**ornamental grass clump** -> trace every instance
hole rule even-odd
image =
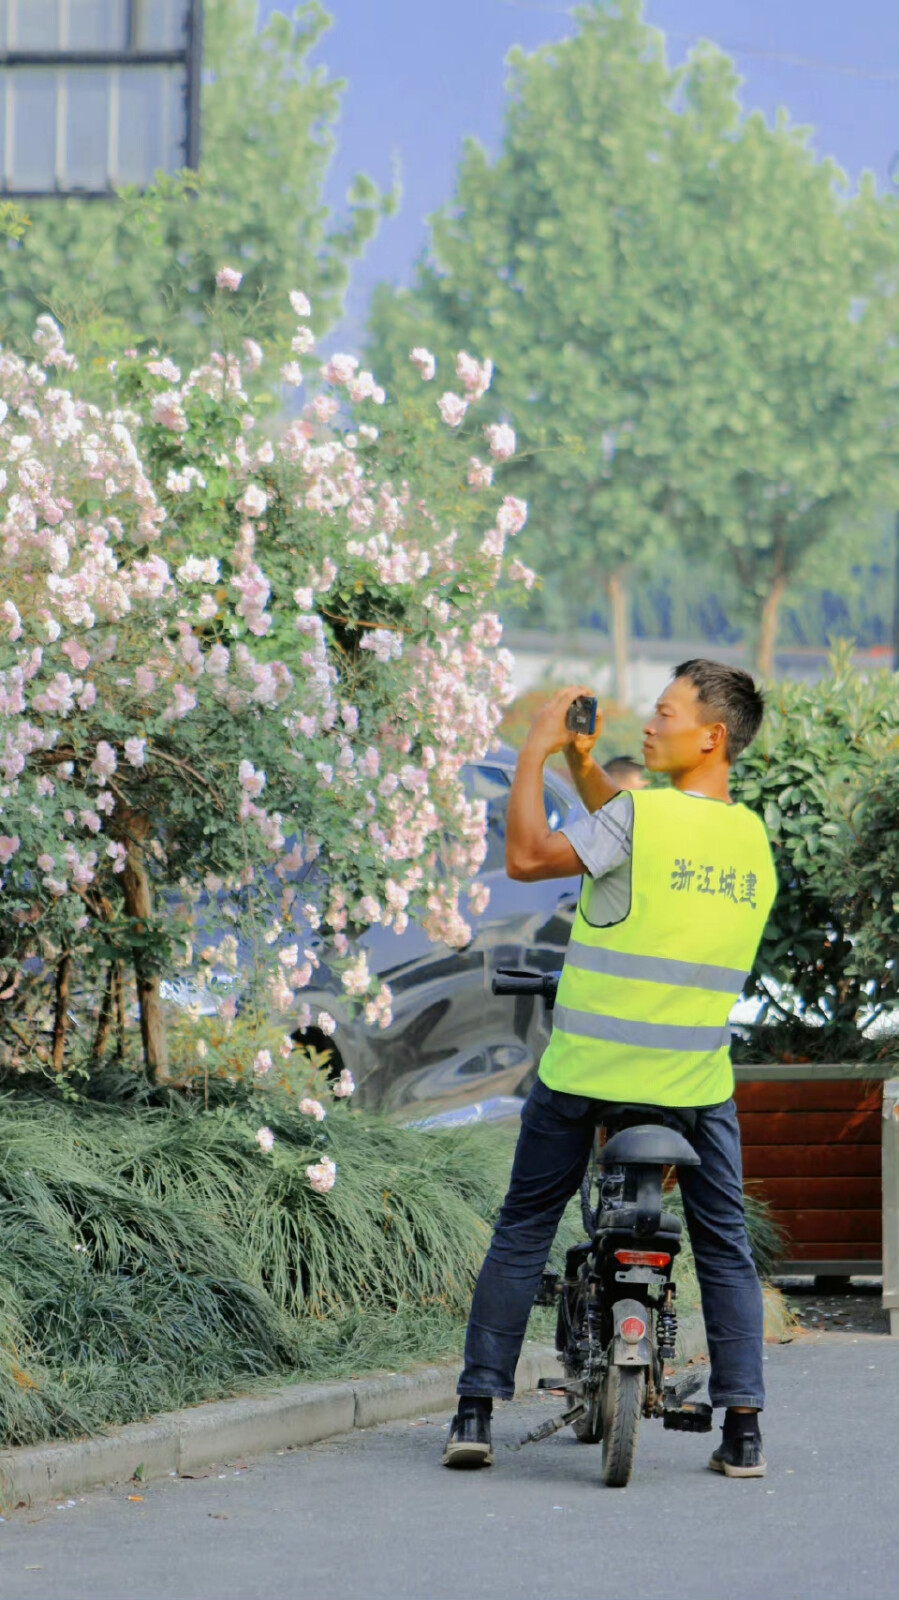
[[[248,1094],[238,1105],[129,1107],[19,1095],[0,1099],[0,1440],[5,1445],[80,1434],[249,1387],[264,1377],[323,1376],[453,1351],[508,1167],[507,1148],[480,1139],[394,1128],[330,1101],[324,1122],[300,1116],[275,1095],[265,1110],[277,1140],[269,1156],[255,1145],[256,1103]],[[327,1155],[341,1174],[332,1192],[317,1195],[306,1178],[307,1165]]]

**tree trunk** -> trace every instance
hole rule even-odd
[[[763,680],[770,681],[774,679],[775,653],[780,607],[787,585],[787,578],[783,575],[778,575],[774,580],[762,607],[756,665],[758,673]]]
[[[68,1026],[68,1008],[71,968],[71,955],[66,951],[61,957],[57,968],[54,1019],[52,1042],[52,1066],[54,1071],[61,1072],[64,1066],[66,1038]]]
[[[616,701],[623,706],[628,706],[630,702],[629,659],[629,633],[628,596],[623,569],[608,576],[607,587],[611,608],[611,625],[614,661],[614,692]]]
[[[134,964],[145,1066],[152,1082],[166,1081],[169,1076],[167,1036],[160,992],[160,976],[150,968],[144,949],[137,947],[134,952]],[[122,875],[123,894],[127,915],[140,926],[147,927],[152,919],[151,887],[145,861],[144,845],[150,831],[150,819],[141,813],[127,812],[117,821],[125,836],[127,859]]]
[[[113,965],[112,979],[116,1029],[116,1042],[114,1056],[117,1061],[122,1061],[124,1057],[125,1045],[126,1021],[123,962],[117,960]]]
[[[93,1060],[99,1065],[108,1044],[111,1032],[115,974],[115,962],[109,965],[92,1051]]]

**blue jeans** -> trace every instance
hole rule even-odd
[[[596,1127],[615,1110],[610,1103],[551,1090],[538,1079],[525,1105],[509,1188],[475,1290],[465,1344],[465,1364],[458,1385],[459,1395],[512,1398],[514,1374],[534,1299],[562,1213],[580,1185],[588,1163]],[[678,1177],[699,1280],[711,1367],[709,1389],[712,1406],[764,1408],[762,1289],[748,1239],[744,1213],[740,1133],[733,1099],[717,1106],[690,1111],[690,1139],[702,1164],[679,1169]]]

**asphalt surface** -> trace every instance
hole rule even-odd
[[[769,1472],[765,1480],[729,1481],[707,1471],[707,1458],[719,1435],[683,1435],[643,1422],[634,1479],[626,1491],[604,1489],[599,1482],[599,1449],[578,1444],[568,1430],[514,1455],[503,1447],[560,1406],[556,1397],[534,1397],[500,1409],[495,1426],[497,1466],[477,1474],[450,1473],[439,1465],[444,1418],[398,1423],[250,1462],[226,1464],[199,1480],[166,1480],[96,1493],[68,1504],[14,1513],[0,1528],[0,1595],[6,1600],[309,1600],[403,1600],[788,1600],[866,1600],[895,1593],[899,1504],[899,1340],[835,1332],[807,1335],[768,1351],[769,1403],[764,1429]]]
[[[843,1331],[857,1333],[889,1333],[889,1313],[882,1308],[882,1285],[880,1280],[853,1279],[850,1289],[831,1292],[816,1287],[813,1279],[786,1278],[778,1281],[789,1306],[804,1328],[818,1332]]]

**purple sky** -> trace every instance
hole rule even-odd
[[[514,43],[531,49],[571,31],[565,0],[324,0],[335,21],[313,58],[347,83],[328,198],[338,209],[350,177],[360,168],[387,186],[396,161],[400,168],[404,196],[399,216],[383,224],[377,239],[354,271],[342,336],[358,341],[371,287],[382,278],[406,283],[427,236],[426,218],[450,196],[462,140],[471,133],[495,149],[502,133],[504,57]],[[668,34],[670,59],[681,60],[696,36],[711,38],[734,57],[744,80],[743,105],[772,115],[784,105],[795,123],[813,126],[816,151],[834,156],[853,178],[868,167],[885,183],[889,162],[899,150],[899,8],[895,0],[672,0],[647,0],[646,19]],[[292,0],[260,0],[260,16],[292,8]]]

